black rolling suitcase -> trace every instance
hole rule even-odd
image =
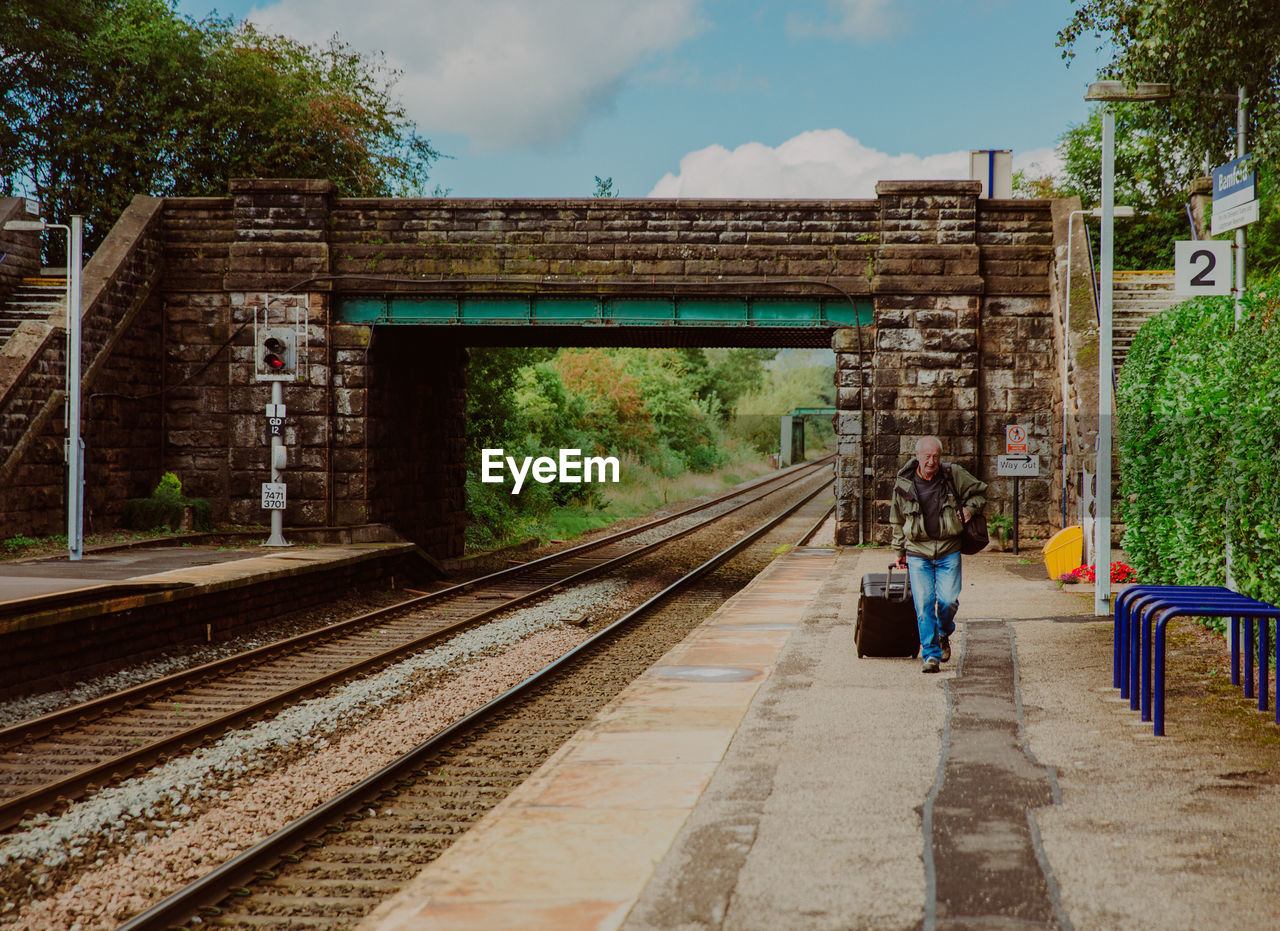
[[[887,574],[871,573],[863,575],[854,634],[857,656],[896,657],[918,657],[920,646],[916,616],[907,573],[902,569],[900,577],[895,577],[892,563]]]

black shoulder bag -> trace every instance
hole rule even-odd
[[[960,552],[965,555],[973,555],[985,549],[989,543],[989,535],[986,517],[981,513],[972,513],[969,521],[963,521],[962,531],[960,537]],[[950,467],[946,467],[945,473],[956,502],[957,516],[963,506]]]

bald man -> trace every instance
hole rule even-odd
[[[954,632],[961,584],[961,535],[965,521],[985,507],[987,485],[959,466],[941,462],[942,444],[936,436],[925,436],[916,441],[914,457],[897,472],[889,517],[893,530],[892,545],[898,555],[897,568],[907,568],[917,617],[924,673],[937,673],[951,655],[949,639]]]

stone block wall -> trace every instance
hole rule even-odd
[[[1043,534],[1050,529],[1049,490],[1060,478],[1054,464],[1053,408],[1054,354],[1048,278],[1053,236],[1049,202],[982,200],[979,182],[881,182],[877,187],[882,209],[881,245],[875,257],[875,327],[862,335],[874,340],[874,362],[861,381],[863,414],[851,416],[859,399],[857,365],[850,354],[851,337],[845,330],[836,334],[838,406],[838,542],[849,545],[867,537],[886,543],[890,535],[888,520],[894,474],[913,454],[915,441],[922,435],[937,435],[944,445],[944,458],[958,463],[990,484],[988,513],[1012,511],[1012,480],[996,477],[996,456],[1004,451],[1004,427],[1017,423],[1029,427],[1030,451],[1040,456],[1041,478],[1019,483],[1021,532]],[[864,524],[859,524],[855,479],[864,468]],[[862,449],[868,450],[865,464],[856,459]]]
[[[345,325],[332,317],[336,298],[407,290],[436,294],[512,294],[543,288],[561,294],[710,294],[833,299],[834,293],[875,298],[874,324],[837,332],[838,540],[887,539],[888,492],[893,474],[924,432],[941,435],[947,454],[992,483],[993,510],[1009,510],[1010,481],[993,477],[1007,424],[1028,425],[1043,477],[1022,483],[1023,533],[1048,530],[1060,407],[1049,282],[1053,237],[1050,202],[982,200],[976,182],[881,182],[874,201],[357,199],[336,197],[332,182],[306,179],[233,180],[229,197],[171,199],[137,238],[151,284],[122,275],[113,288],[151,294],[124,308],[92,338],[106,351],[90,411],[103,463],[123,478],[102,478],[102,498],[89,497],[105,521],[114,517],[110,501],[146,492],[164,470],[177,471],[189,493],[210,499],[219,520],[264,526],[258,487],[269,475],[264,410],[272,389],[253,380],[255,310],[305,304],[309,316],[305,380],[286,386],[289,501],[285,527],[386,521],[439,558],[461,553],[463,527],[466,336],[417,329]],[[57,511],[62,492],[49,477],[62,460],[55,431],[36,431],[20,464],[36,508]],[[53,328],[27,386],[48,405],[58,370],[60,332]],[[0,502],[0,524],[13,526],[15,504]]]
[[[339,275],[412,276],[455,284],[467,290],[494,286],[499,275],[509,284],[517,278],[587,288],[608,284],[669,286],[672,281],[728,282],[763,279],[781,289],[788,279],[819,277],[833,281],[857,293],[866,293],[868,262],[878,235],[878,213],[875,201],[659,200],[519,200],[455,199],[411,201],[340,199],[332,201],[332,271]],[[376,278],[341,282],[343,291],[386,290]]]
[[[287,414],[286,431],[288,502],[284,515],[285,528],[385,522],[438,558],[461,554],[465,521],[463,464],[465,351],[418,334],[344,325],[332,320],[328,246],[333,186],[329,181],[233,180],[231,200],[212,198],[170,200],[166,213],[168,274],[165,284],[165,460],[192,492],[212,501],[218,519],[251,526],[267,523],[260,505],[260,483],[269,480],[269,447],[264,410],[271,397],[271,384],[255,382],[254,324],[266,308],[273,322],[284,322],[286,309],[305,308],[308,322],[303,381],[281,386]]]
[[[35,219],[26,212],[26,198],[7,197],[0,199],[0,267],[0,302],[5,301],[25,277],[39,276],[41,269],[39,234],[3,230],[3,223],[10,220]]]
[[[413,328],[388,328],[375,332],[364,371],[370,387],[363,397],[353,391],[350,402],[368,406],[349,410],[352,421],[363,420],[367,434],[369,520],[421,528],[415,541],[431,554],[459,555],[463,552],[465,525],[465,393],[466,351],[460,346]]]
[[[118,525],[126,497],[147,493],[155,480],[160,434],[160,406],[158,352],[160,330],[154,290],[160,278],[161,254],[160,200],[140,196],[133,201],[84,268],[82,286],[82,436],[86,445],[85,531],[91,532]],[[66,395],[65,307],[21,345],[21,354],[9,358],[0,394],[0,533],[38,536],[66,531],[63,409]]]

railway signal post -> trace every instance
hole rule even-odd
[[[261,313],[255,313],[254,370],[255,381],[271,383],[271,399],[265,410],[268,437],[270,441],[270,481],[261,484],[261,507],[271,513],[270,536],[263,546],[274,547],[291,546],[283,537],[283,516],[287,503],[287,485],[283,474],[287,464],[285,441],[285,419],[287,411],[283,395],[283,384],[304,378],[298,360],[305,355],[307,331],[307,316],[305,308],[295,306],[285,310],[285,321],[272,323],[269,298]]]

